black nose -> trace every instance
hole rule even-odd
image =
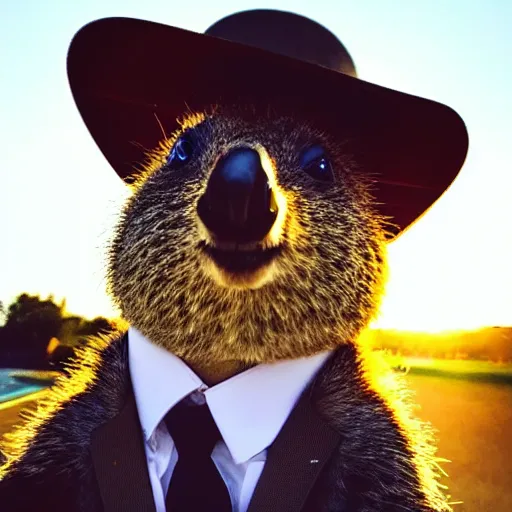
[[[266,174],[262,167],[260,157],[257,151],[249,148],[238,148],[230,152],[219,160],[210,177],[205,194],[200,199],[198,205],[198,214],[205,225],[218,240],[242,243],[261,241],[270,230],[277,216],[277,206]]]

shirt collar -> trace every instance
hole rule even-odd
[[[179,358],[165,349],[152,343],[135,328],[130,327],[128,331],[128,357],[130,374],[141,425],[147,442],[158,425],[170,409],[186,396],[204,385],[200,378]]]
[[[128,354],[131,377],[140,420],[147,441],[167,412],[184,397],[196,390],[203,391],[213,417],[236,464],[245,462],[270,446],[275,439],[304,390],[332,352],[323,352],[311,357],[261,364],[209,388],[201,380],[180,358],[153,344],[134,328],[129,328]]]

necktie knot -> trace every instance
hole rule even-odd
[[[206,404],[202,405],[189,404],[185,401],[181,401],[169,411],[165,419],[169,432],[174,442],[179,455],[194,453],[201,455],[210,455],[217,441],[221,439],[221,435],[213,418],[209,408]]]

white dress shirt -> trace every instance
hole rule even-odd
[[[153,344],[134,328],[128,330],[128,352],[130,373],[138,412],[142,428],[150,479],[157,512],[165,512],[165,497],[178,455],[163,419],[169,410],[187,395],[198,404],[206,401],[222,436],[213,449],[212,458],[228,489],[233,506],[233,512],[246,512],[257,483],[265,465],[267,450],[278,434],[303,391],[327,359],[331,352],[324,352],[312,357],[258,365],[209,388],[180,358]]]

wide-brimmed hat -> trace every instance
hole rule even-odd
[[[203,34],[153,22],[128,18],[106,18],[89,23],[76,34],[70,46],[67,63],[70,86],[79,111],[94,140],[118,175],[129,184],[144,164],[147,152],[156,147],[163,138],[162,126],[168,136],[178,127],[177,120],[189,111],[203,111],[213,105],[233,104],[269,105],[302,121],[306,120],[338,139],[360,168],[374,179],[373,191],[379,213],[391,219],[391,237],[401,232],[423,214],[441,195],[456,177],[466,157],[468,142],[466,128],[458,114],[445,105],[379,86],[357,78],[354,63],[341,42],[328,30],[314,21],[292,13],[270,10],[255,10],[238,13],[217,22]]]

